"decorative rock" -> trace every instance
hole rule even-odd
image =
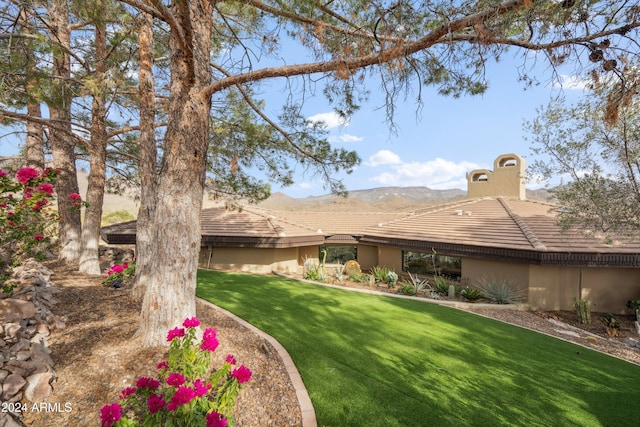
[[[0,322],[6,323],[7,322],[13,322],[17,320],[34,317],[36,313],[36,307],[32,302],[19,299],[11,298],[11,299],[0,300]]]
[[[9,401],[13,397],[19,393],[22,388],[26,383],[25,379],[21,376],[17,374],[13,373],[6,377],[2,386],[2,401]]]
[[[22,424],[18,423],[9,413],[0,413],[0,427],[22,427]]]
[[[51,381],[54,379],[54,375],[50,372],[42,372],[29,376],[26,381],[27,385],[24,391],[25,398],[33,402],[41,401],[47,398],[51,395],[52,391]]]

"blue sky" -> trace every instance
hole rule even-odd
[[[568,101],[575,102],[584,93],[579,84],[573,85],[568,73],[560,76],[566,81],[561,88],[552,84],[550,70],[542,70],[535,74],[543,84],[526,88],[518,79],[517,67],[522,59],[504,59],[500,64],[490,64],[487,73],[490,87],[484,95],[472,97],[468,96],[456,99],[438,95],[434,89],[428,88],[423,90],[424,107],[417,113],[417,103],[410,96],[398,105],[396,118],[397,136],[391,132],[386,122],[382,95],[376,82],[372,83],[370,101],[351,117],[348,123],[341,122],[319,91],[318,96],[305,98],[304,114],[311,119],[325,121],[330,132],[330,139],[335,146],[357,151],[363,162],[352,173],[339,175],[349,190],[389,186],[425,186],[433,189],[466,188],[466,172],[480,168],[491,169],[495,158],[501,154],[514,153],[522,155],[529,164],[533,161],[529,144],[524,138],[523,122],[536,118],[536,109],[547,104],[551,96],[564,95]],[[298,168],[294,185],[284,188],[274,185],[271,189],[298,198],[328,193],[320,178],[304,174],[302,168]],[[268,105],[275,117],[280,106],[274,101],[282,97],[281,82],[273,82],[262,96],[275,102]],[[17,153],[19,143],[15,138],[3,137],[0,141],[0,155],[11,155]],[[539,188],[542,184],[530,182],[528,188]]]
[[[533,161],[529,142],[525,141],[523,126],[525,120],[533,120],[536,116],[536,109],[547,105],[552,96],[563,95],[568,102],[576,102],[584,93],[582,87],[568,74],[561,75],[562,87],[552,83],[551,76],[543,71],[536,74],[542,83],[538,86],[525,88],[524,84],[518,82],[517,59],[490,65],[487,74],[491,86],[484,95],[453,98],[440,96],[434,89],[423,90],[424,105],[417,118],[416,114],[417,104],[410,98],[399,105],[396,120],[398,128],[397,135],[391,133],[386,123],[381,94],[376,92],[377,85],[371,87],[371,101],[352,116],[348,123],[341,123],[329,107],[320,97],[306,102],[305,111],[309,118],[324,120],[329,128],[332,142],[337,146],[357,151],[363,162],[351,175],[341,175],[348,190],[353,190],[389,186],[425,186],[433,189],[466,188],[466,172],[480,168],[492,169],[494,159],[501,154],[514,153],[522,155],[529,164]],[[275,186],[271,189],[297,198],[328,193],[320,179],[299,174],[294,185],[283,189]],[[532,179],[527,188],[540,188],[541,184]]]

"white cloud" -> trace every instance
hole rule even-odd
[[[383,165],[401,164],[402,162],[399,156],[391,151],[387,150],[381,150],[369,157],[369,161],[364,163],[365,165],[375,167]]]
[[[349,124],[348,121],[335,112],[328,112],[316,114],[307,118],[307,120],[314,122],[325,122],[327,129],[331,129],[342,126],[346,126]]]
[[[329,141],[333,143],[334,142],[349,143],[362,141],[365,138],[357,136],[348,134],[341,134],[343,135],[329,137]]]
[[[457,163],[439,158],[423,162],[402,162],[398,157],[398,162],[392,165],[393,171],[384,172],[370,179],[384,186],[423,186],[435,189],[466,188],[467,183],[466,174],[471,170],[481,168],[475,163],[464,161]]]

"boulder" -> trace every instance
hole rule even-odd
[[[50,396],[53,390],[51,383],[55,377],[52,372],[40,372],[27,377],[26,381],[27,385],[24,391],[25,398],[33,402],[37,402],[42,401]]]

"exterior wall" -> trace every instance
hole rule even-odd
[[[266,248],[241,248],[219,247],[203,247],[200,252],[199,263],[200,268],[218,269],[232,271],[237,271],[267,274],[273,271],[288,272],[296,272],[298,264],[297,261],[298,256],[298,252],[297,248],[276,249]]]
[[[530,266],[527,264],[504,262],[464,257],[462,260],[461,285],[464,286],[477,287],[481,279],[492,279],[505,280],[522,289],[525,293],[525,296],[529,294],[528,289],[530,284],[529,273]]]
[[[377,266],[383,266],[394,270],[399,276],[402,272],[402,249],[383,247],[378,247],[378,257]]]
[[[640,269],[622,268],[592,268],[584,267],[582,271],[582,298],[590,301],[591,312],[608,312],[619,314],[632,312],[625,307],[628,300],[640,298]],[[533,309],[556,310],[575,310],[574,303],[574,297],[579,297],[580,281],[580,267],[561,267],[531,266],[530,304]]]
[[[377,246],[358,245],[357,252],[358,250],[358,258],[357,260],[361,267],[363,271],[369,270],[375,266],[379,265],[378,256],[379,250]]]
[[[505,154],[498,157],[494,162],[494,170],[490,171],[485,169],[481,169],[472,171],[468,174],[468,198],[489,197],[509,197],[521,199],[526,199],[525,178],[525,172],[526,168],[524,159],[516,154]]]

